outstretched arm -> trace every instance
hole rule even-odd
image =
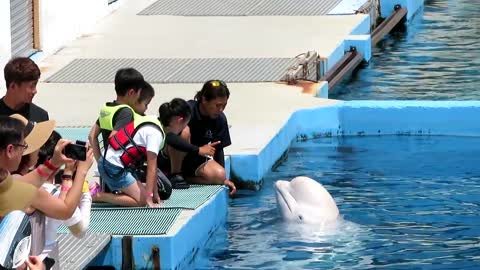
[[[101,155],[100,147],[98,139],[98,137],[101,131],[100,127],[96,122],[92,127],[89,134],[88,138],[90,143],[91,148],[92,148],[95,159],[97,161],[100,159]]]

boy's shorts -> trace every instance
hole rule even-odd
[[[102,157],[98,160],[98,170],[102,179],[107,185],[111,190],[119,190],[124,189],[135,183],[137,180],[132,174],[132,173],[127,170],[123,168],[110,163]]]

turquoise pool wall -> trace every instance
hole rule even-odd
[[[135,269],[153,269],[151,256],[153,247],[159,247],[160,251],[160,261],[162,269],[188,269],[196,254],[205,244],[215,230],[226,222],[226,216],[228,204],[227,199],[227,192],[224,188],[203,205],[199,208],[195,210],[195,214],[178,230],[176,234],[170,236],[162,235],[140,236],[133,236],[133,256]],[[113,236],[112,240],[105,250],[98,255],[89,265],[92,266],[113,266],[117,269],[122,269],[122,236]]]
[[[327,57],[327,72],[344,56],[345,52],[350,50],[350,46],[357,46],[358,51],[364,55],[369,59],[371,55],[371,43],[370,38],[366,37],[360,37],[362,36],[370,34],[370,16],[365,16],[365,18],[350,32],[350,36],[345,39],[347,40],[340,42],[333,52],[329,56],[321,55],[321,57]],[[368,43],[370,44],[367,50]]]
[[[350,101],[346,102],[340,101],[337,105],[317,108],[300,110],[292,114],[286,123],[265,147],[256,155],[231,155],[231,171],[238,181],[248,183],[248,187],[255,188],[261,187],[263,177],[282,156],[293,140],[298,140],[326,136],[404,135],[443,135],[466,136],[480,136],[480,122],[477,117],[480,113],[480,101]]]
[[[338,115],[340,126],[339,131],[341,135],[380,135],[384,134],[409,135],[443,135],[476,136],[480,136],[480,121],[477,119],[480,112],[480,101],[350,101],[343,103]]]

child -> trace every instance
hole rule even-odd
[[[167,147],[160,152],[157,163],[159,168],[167,175],[169,175],[171,181],[174,188],[180,189],[189,187],[189,185],[180,174],[181,170],[181,164],[175,163],[172,160],[178,160],[178,158],[170,158],[171,155],[180,155],[188,153],[203,156],[213,156],[215,152],[215,145],[219,143],[207,144],[201,147],[199,147],[191,144],[180,137],[181,132],[186,129],[191,118],[191,109],[189,105],[185,100],[178,98],[174,98],[172,101],[162,104],[159,109],[160,120],[165,129],[166,135],[166,141]]]
[[[84,236],[89,226],[92,198],[88,186],[88,182],[85,179],[79,203],[72,216],[66,220],[60,220],[47,217],[45,224],[45,246],[42,254],[47,256],[58,262],[58,246],[56,240],[57,231],[61,224],[65,224],[73,235],[79,238]],[[74,179],[77,162],[66,164],[61,178],[62,182],[62,188],[57,188],[55,184],[55,177],[58,172],[51,174],[42,187],[54,196],[61,199],[65,199],[67,192],[72,186],[72,180]],[[40,149],[38,156],[38,164],[43,164],[53,153],[56,144],[61,139],[61,135],[57,132],[53,131],[50,137],[44,145]]]
[[[157,175],[157,165],[156,161],[158,153],[164,144],[164,134],[163,129],[157,117],[151,116],[144,116],[135,112],[133,118],[134,120],[110,136],[104,157],[101,157],[98,162],[98,167],[101,178],[111,190],[119,190],[123,194],[114,194],[102,192],[98,192],[94,197],[94,201],[102,201],[124,206],[141,206],[158,207],[160,202],[156,181]],[[146,109],[154,94],[153,88],[143,88],[140,94],[141,102],[138,106],[144,108],[143,113]],[[136,171],[147,161],[146,186],[143,185],[136,175]],[[150,89],[152,92],[146,92],[145,89]],[[151,96],[147,97],[146,93],[151,93]]]

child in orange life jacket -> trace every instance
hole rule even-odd
[[[100,111],[99,117],[96,124],[92,128],[89,135],[89,139],[98,165],[108,149],[108,141],[110,137],[134,120],[134,113],[143,115],[147,109],[149,104],[153,98],[155,93],[153,88],[149,83],[144,81],[142,75],[137,71],[133,69],[122,69],[117,72],[115,79],[115,86],[117,93],[117,101],[105,104]],[[108,186],[104,182],[101,177],[101,185],[94,185],[90,187],[92,191],[92,196],[94,196],[103,189],[103,191],[111,191],[116,193],[120,190],[110,190]],[[101,152],[98,140],[98,136],[101,132],[103,143],[103,151]]]
[[[109,188],[113,190],[120,190],[123,194],[115,194],[100,192],[94,196],[94,201],[102,201],[118,205],[127,206],[141,206],[158,207],[162,198],[159,197],[156,180],[157,174],[157,165],[156,161],[159,151],[163,148],[165,136],[161,124],[157,117],[153,116],[143,116],[138,114],[134,114],[134,120],[121,129],[108,139],[108,145],[105,156],[99,159],[98,166],[100,175]],[[146,186],[143,185],[134,172],[137,169],[147,161]]]
[[[150,84],[146,83],[142,74],[133,68],[122,68],[117,71],[115,77],[115,86],[116,98],[114,101],[105,103],[100,112],[99,117],[96,122],[92,127],[89,134],[89,141],[94,153],[97,162],[103,154],[99,143],[98,136],[101,135],[103,142],[103,148],[106,149],[108,145],[108,139],[112,133],[115,133],[133,120],[133,113],[145,114],[146,109],[142,105],[147,98],[151,99],[154,95],[154,91]]]

